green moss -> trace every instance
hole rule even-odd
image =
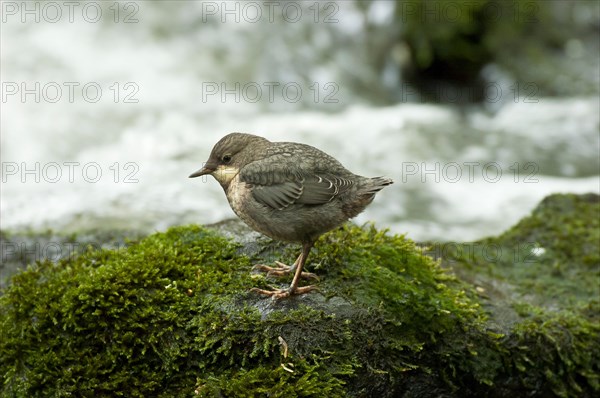
[[[600,392],[600,347],[598,343],[600,334],[600,326],[597,321],[591,322],[584,312],[591,311],[597,316],[600,312],[596,302],[578,311],[563,311],[556,313],[541,312],[536,307],[529,310],[536,314],[515,326],[505,345],[514,353],[508,359],[509,368],[513,368],[521,384],[532,390],[542,391],[546,395],[554,394],[561,397],[584,396],[593,391]]]
[[[143,396],[172,385],[178,386],[182,376],[179,372],[180,363],[187,357],[190,338],[184,334],[188,320],[180,316],[182,311],[191,311],[189,294],[194,294],[191,289],[218,293],[219,287],[205,282],[209,277],[238,274],[229,271],[235,266],[243,267],[244,261],[230,262],[234,248],[224,240],[198,228],[187,228],[151,236],[140,243],[121,250],[90,251],[77,258],[63,260],[56,265],[49,262],[38,263],[13,278],[12,283],[1,299],[1,327],[3,338],[1,344],[3,385],[8,396],[56,395],[60,396],[75,392],[85,395],[95,394]],[[237,280],[223,278],[223,284],[244,283]]]
[[[551,313],[527,303],[517,308],[527,316],[502,334],[482,308],[490,309],[491,303],[478,297],[475,289],[455,277],[403,236],[394,236],[371,227],[346,226],[321,237],[309,259],[309,267],[320,275],[319,292],[276,302],[249,292],[251,287],[267,287],[273,282],[250,272],[251,264],[277,258],[292,263],[299,248],[262,242],[249,251],[211,231],[197,226],[176,227],[117,250],[93,250],[52,263],[40,261],[14,277],[0,299],[0,395],[8,397],[62,396],[98,396],[309,397],[482,396],[498,391],[516,394],[549,391],[564,396],[584,395],[598,390],[598,349],[582,349],[598,339],[598,306],[581,307],[579,313]],[[284,287],[289,280],[274,282]]]
[[[482,303],[492,316],[493,321],[506,335],[501,346],[511,354],[506,357],[504,371],[513,377],[499,384],[511,390],[518,388],[529,391],[537,391],[541,395],[554,395],[564,397],[590,396],[600,392],[600,271],[600,196],[592,194],[584,195],[559,194],[546,197],[533,212],[500,236],[466,244],[447,246],[444,264],[452,268],[464,279],[476,284],[481,294]]]
[[[76,234],[62,231],[47,230],[42,232],[29,230],[12,233],[0,230],[0,250],[2,257],[0,265],[0,288],[5,287],[9,278],[20,270],[25,269],[27,265],[40,261],[49,260],[55,262],[60,259],[78,255],[91,247],[96,249],[105,248],[115,249],[125,247],[143,236],[140,231],[130,230],[106,230],[81,232]]]
[[[446,258],[447,263],[454,266],[463,276],[472,279],[487,276],[487,280],[504,281],[512,287],[511,297],[548,308],[570,308],[600,297],[600,197],[594,194],[584,195],[561,194],[549,196],[528,216],[500,236],[457,246],[449,246]]]
[[[472,370],[477,366],[444,348],[449,344],[467,348],[463,333],[481,334],[483,321],[477,303],[471,301],[462,289],[446,285],[459,283],[407,240],[373,229],[348,226],[327,235],[319,242],[311,258],[323,280],[320,286],[325,296],[315,294],[277,304],[248,292],[252,286],[267,286],[266,278],[249,274],[251,263],[231,242],[207,230],[195,226],[174,228],[119,250],[91,250],[78,257],[64,259],[56,264],[41,261],[15,276],[0,300],[2,341],[0,345],[3,393],[7,396],[66,395],[77,392],[82,395],[166,396],[191,394],[197,389],[203,396],[255,396],[263,394],[295,396],[345,396],[349,394],[389,396],[420,378],[439,388],[461,384],[454,371],[466,367]],[[276,244],[269,255],[275,257],[282,251],[291,255],[291,251]],[[288,344],[288,357],[283,359],[279,337]]]

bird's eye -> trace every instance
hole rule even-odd
[[[222,157],[222,161],[225,163],[229,163],[230,162],[232,158],[231,155],[227,154]]]

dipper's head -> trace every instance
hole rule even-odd
[[[193,178],[210,174],[225,188],[227,188],[232,179],[238,174],[240,169],[247,164],[256,159],[259,149],[270,142],[264,138],[254,135],[239,133],[231,133],[222,138],[213,148],[210,155],[203,168],[191,174],[188,178]]]

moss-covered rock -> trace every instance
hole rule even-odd
[[[115,250],[95,249],[56,262],[40,261],[14,277],[0,299],[0,386],[3,397],[63,396],[120,396],[291,397],[502,396],[508,393],[535,395],[590,396],[599,391],[598,301],[577,301],[577,310],[553,310],[520,300],[506,325],[497,317],[496,304],[479,284],[464,283],[404,236],[394,236],[370,226],[347,225],[322,237],[312,251],[308,266],[320,275],[320,292],[275,302],[249,292],[250,287],[285,286],[289,280],[271,281],[249,271],[253,263],[276,259],[292,262],[299,249],[262,239],[234,241],[222,235],[229,227],[221,225],[217,230],[191,226],[173,228]],[[451,259],[458,272],[471,282],[477,266],[455,256]],[[506,305],[513,299],[507,295],[501,304]]]
[[[460,278],[476,286],[483,306],[491,316],[488,323],[505,334],[502,345],[511,353],[505,360],[505,369],[511,376],[496,385],[513,384],[542,396],[551,395],[568,397],[593,396],[600,392],[600,196],[593,194],[580,195],[559,194],[546,197],[532,213],[500,236],[481,240],[477,242],[448,245],[443,251],[443,264],[454,269]]]
[[[477,283],[478,280],[489,285],[492,281],[500,286],[510,299],[519,300],[548,309],[571,309],[580,304],[584,304],[600,298],[600,196],[593,194],[582,195],[563,194],[546,197],[533,212],[510,229],[497,237],[483,239],[477,242],[450,246],[445,251],[445,261],[459,272],[462,278]]]
[[[43,232],[29,231],[21,231],[17,233],[10,233],[0,230],[0,289],[6,287],[7,283],[11,276],[37,261],[49,260],[55,262],[61,259],[77,256],[90,248],[99,249],[116,249],[124,247],[145,235],[141,231],[131,230],[109,230],[80,232],[76,234],[48,230]]]

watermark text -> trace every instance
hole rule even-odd
[[[314,82],[307,87],[295,82],[288,82],[284,83],[276,82],[243,82],[226,83],[224,82],[203,82],[201,88],[201,97],[203,104],[212,101],[218,101],[224,103],[231,101],[237,103],[244,102],[251,103],[264,102],[273,103],[279,101],[284,101],[290,103],[296,103],[300,101],[305,97],[310,101],[327,104],[334,103],[339,103],[337,96],[339,89],[338,83],[330,82],[322,84],[318,82]]]
[[[438,183],[442,182],[451,183],[456,183],[466,180],[471,184],[482,179],[488,183],[496,183],[510,174],[514,183],[538,183],[539,181],[536,177],[539,171],[539,167],[537,163],[533,162],[520,163],[516,162],[510,165],[506,171],[498,162],[489,162],[485,163],[477,162],[449,162],[445,163],[437,162],[403,162],[401,167],[402,173],[402,182],[405,183],[411,180],[417,180],[423,183],[432,182]]]
[[[2,18],[2,23],[12,22],[29,23],[57,23],[66,21],[70,23],[82,21],[89,23],[97,23],[103,20],[109,20],[115,23],[139,23],[138,15],[140,8],[138,3],[133,1],[105,3],[97,1],[2,1],[0,3]]]
[[[205,23],[212,20],[220,21],[222,23],[259,23],[264,22],[273,23],[281,21],[288,23],[296,23],[302,21],[331,24],[340,22],[337,17],[340,5],[332,1],[324,2],[270,1],[259,2],[255,1],[205,1],[201,3],[202,21]]]
[[[97,103],[102,99],[103,95],[108,94],[114,103],[139,103],[139,99],[135,96],[139,93],[139,87],[137,83],[133,82],[120,83],[116,82],[104,86],[96,82],[88,82],[84,83],[76,82],[56,82],[2,82],[2,91],[1,95],[2,103],[6,103],[10,101],[19,101],[23,103],[31,102],[40,103],[53,103],[64,102],[73,103],[77,101],[83,101],[89,103]]]
[[[127,162],[122,164],[117,162],[105,167],[96,162],[89,162],[85,163],[75,162],[49,162],[45,163],[37,162],[33,163],[19,162],[1,162],[1,168],[2,182],[6,183],[10,181],[18,180],[21,183],[53,183],[66,182],[73,183],[81,181],[88,183],[97,183],[103,179],[109,178],[115,183],[137,183],[140,181],[135,177],[139,171],[139,165],[134,162]]]

